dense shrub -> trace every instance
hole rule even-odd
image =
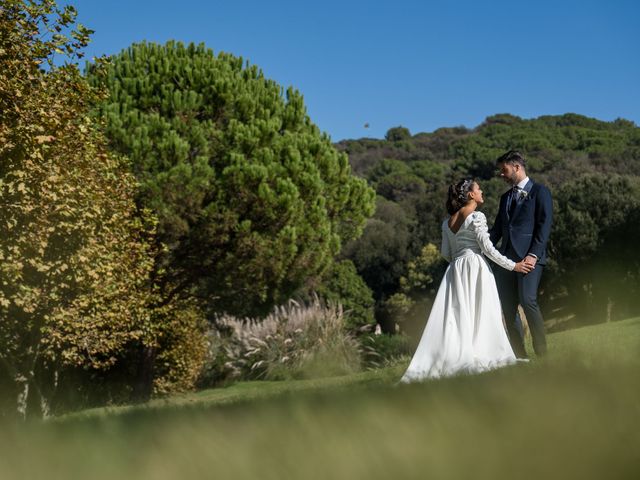
[[[157,345],[158,353],[154,363],[153,390],[155,394],[165,394],[190,390],[194,388],[206,360],[207,349],[208,345],[206,335],[208,325],[200,309],[192,303],[181,301],[174,302],[168,307],[155,312],[155,318]]]
[[[638,295],[640,280],[640,262],[636,255],[637,241],[640,236],[640,177],[624,175],[606,175],[591,174],[581,176],[557,189],[553,231],[550,244],[551,261],[548,267],[553,274],[546,282],[546,292],[552,296],[553,302],[549,306],[562,312],[562,316],[569,317],[575,312],[580,323],[626,318],[635,314],[640,310],[640,299]]]
[[[375,325],[374,308],[375,303],[370,289],[359,275],[353,262],[349,260],[343,260],[333,264],[324,274],[320,285],[315,289],[320,297],[331,303],[342,304],[346,327],[354,333]]]

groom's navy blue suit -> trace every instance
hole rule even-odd
[[[547,259],[546,248],[551,229],[553,204],[550,192],[545,186],[529,180],[522,190],[511,189],[502,195],[499,210],[493,226],[489,231],[491,240],[495,245],[501,240],[499,251],[513,261],[518,262],[531,253],[538,258],[535,269],[526,275],[498,268],[494,270],[497,285],[511,345],[517,357],[526,358],[522,323],[517,311],[518,304],[522,305],[531,333],[535,352],[539,355],[546,353],[546,343],[543,320],[537,301],[537,293],[543,269]]]

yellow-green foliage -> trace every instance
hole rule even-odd
[[[207,354],[207,345],[205,334],[207,325],[200,310],[186,301],[174,302],[168,307],[156,312],[154,319],[158,329],[157,339],[159,350],[155,363],[154,382],[153,389],[156,394],[164,394],[192,389],[200,374]]]
[[[108,153],[102,136],[87,113],[103,94],[89,85],[73,63],[58,67],[52,61],[54,53],[69,55],[70,59],[79,58],[91,32],[78,24],[68,39],[60,33],[74,28],[75,10],[70,6],[60,11],[53,0],[28,1],[3,1],[0,23],[0,214],[0,385],[2,393],[0,409],[40,414],[69,407],[71,402],[97,403],[126,400],[142,391],[163,393],[191,388],[201,369],[205,348],[201,315],[195,307],[176,301],[160,301],[150,276],[159,247],[151,245],[156,224],[147,211],[138,210],[133,200],[138,187],[126,159]]]
[[[442,268],[444,261],[437,246],[432,243],[427,243],[422,249],[419,255],[413,260],[408,262],[407,267],[407,276],[400,277],[400,284],[401,288],[404,293],[409,293],[414,290],[426,290],[435,286],[436,279]]]
[[[133,198],[135,183],[122,159],[106,153],[102,137],[95,130],[86,113],[99,94],[87,85],[75,65],[56,67],[50,63],[54,51],[72,53],[86,43],[88,31],[81,27],[72,34],[76,42],[61,38],[56,32],[73,24],[74,10],[57,11],[52,1],[31,2],[9,1],[3,3],[0,21],[0,166],[0,350],[3,396],[19,395],[19,408],[24,414],[31,405],[34,392],[39,397],[38,408],[46,413],[48,400],[54,399],[65,369],[97,371],[111,369],[130,342],[152,340],[144,337],[149,318],[146,309],[150,263],[144,228],[136,214]],[[49,61],[48,70],[41,68],[42,61]]]

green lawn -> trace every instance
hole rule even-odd
[[[144,407],[90,410],[44,423],[5,427],[0,439],[0,478],[137,478],[148,479],[233,478],[260,479],[306,478],[316,479],[463,478],[477,479],[568,478],[593,479],[640,478],[640,318],[549,335],[550,355],[543,361],[522,364],[486,374],[407,385],[395,385],[405,365],[345,377],[289,382],[249,382],[153,402]]]

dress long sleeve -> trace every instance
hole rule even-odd
[[[446,221],[442,226],[442,234],[441,253],[443,257],[448,261],[446,262],[451,262],[451,247],[449,237],[446,230],[445,231],[446,225]]]
[[[489,236],[487,223],[485,215],[481,212],[474,212],[472,220],[473,228],[479,246],[483,254],[495,263],[504,269],[512,271],[515,267],[515,262],[500,254],[494,246]]]

